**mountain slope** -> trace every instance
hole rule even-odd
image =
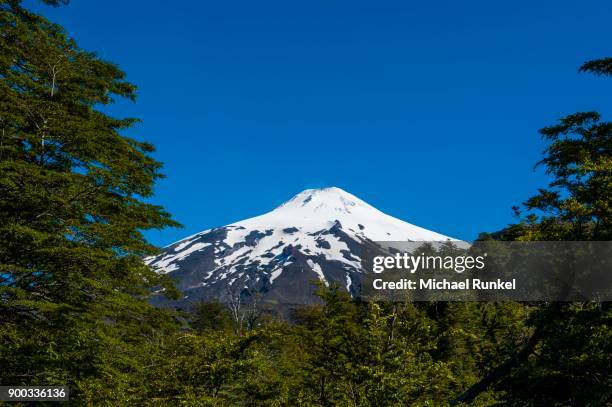
[[[187,306],[195,301],[216,298],[226,302],[235,293],[258,293],[265,303],[284,306],[313,303],[313,280],[319,280],[326,285],[332,282],[340,284],[353,294],[357,292],[360,276],[366,268],[361,262],[367,251],[377,251],[376,241],[445,241],[451,238],[419,227],[387,215],[342,189],[332,188],[305,190],[269,213],[222,227],[210,229],[188,237],[165,248],[160,255],[145,259],[146,263],[161,273],[167,273],[175,279],[184,296],[179,302],[168,303],[160,296],[153,301],[161,305]]]

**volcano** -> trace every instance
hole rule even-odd
[[[159,255],[145,259],[145,263],[161,274],[169,274],[183,294],[179,300],[171,301],[160,295],[154,296],[153,303],[157,305],[187,308],[199,301],[218,300],[224,303],[236,295],[258,296],[263,304],[284,308],[315,303],[319,300],[314,294],[317,280],[324,285],[337,284],[354,296],[358,294],[361,277],[368,270],[362,259],[379,248],[376,242],[391,241],[444,241],[456,239],[422,228],[385,214],[353,195],[337,187],[304,190],[268,213],[221,227],[209,229],[183,239],[164,248]]]

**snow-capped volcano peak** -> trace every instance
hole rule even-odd
[[[222,227],[210,229],[188,237],[165,248],[163,254],[145,259],[146,263],[161,273],[168,273],[177,280],[179,288],[185,292],[184,301],[217,298],[222,300],[228,289],[258,291],[270,301],[298,304],[312,301],[311,279],[318,279],[326,285],[333,281],[342,285],[350,292],[354,292],[364,270],[362,259],[366,251],[376,250],[376,242],[389,241],[437,241],[456,240],[387,215],[353,195],[337,187],[304,190],[268,213]]]
[[[382,212],[353,195],[337,187],[318,189],[308,189],[301,192],[272,211],[263,215],[232,224],[249,228],[256,227],[264,228],[293,226],[305,232],[316,232],[331,227],[338,221],[344,230],[354,233],[374,241],[403,241],[407,240],[426,241],[445,241],[451,238],[408,223],[388,215]]]
[[[292,209],[304,209],[312,211],[317,211],[323,208],[332,208],[340,212],[350,213],[350,207],[359,204],[367,205],[357,197],[337,187],[326,187],[328,188],[307,189],[299,193],[289,200],[277,207],[274,211]]]

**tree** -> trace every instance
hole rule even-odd
[[[232,315],[226,306],[217,301],[202,301],[195,305],[191,312],[192,316],[191,327],[197,331],[200,332],[208,330],[226,330],[231,329],[233,324]]]
[[[455,402],[471,402],[490,387],[506,392],[506,405],[603,405],[610,401],[607,389],[611,387],[609,348],[612,338],[609,326],[612,310],[609,303],[558,303],[542,304],[531,316],[528,324],[533,332],[512,355],[492,369],[457,398]],[[548,188],[539,189],[539,193],[524,203],[525,214],[517,213],[522,217],[519,223],[511,225],[495,236],[502,239],[534,241],[538,240],[573,241],[612,240],[612,122],[601,121],[597,112],[582,112],[565,117],[556,125],[543,128],[540,132],[548,144],[540,163],[553,178]],[[580,71],[610,76],[612,58],[584,63]]]
[[[172,285],[143,264],[141,257],[156,251],[142,236],[142,230],[178,225],[162,207],[145,202],[152,195],[154,182],[160,178],[161,165],[151,157],[153,145],[123,135],[123,131],[136,123],[137,119],[112,117],[99,109],[118,97],[134,100],[136,89],[117,66],[81,49],[59,26],[23,8],[18,1],[1,1],[0,6],[0,364],[0,382],[23,385],[68,383],[83,391],[89,378],[112,377],[119,380],[120,374],[138,368],[130,355],[133,344],[143,340],[153,340],[161,332],[175,328],[166,312],[151,307],[145,302],[152,286],[163,286],[169,295],[174,294]]]
[[[579,72],[585,72],[592,73],[601,76],[612,76],[612,58],[604,58],[602,59],[594,60],[586,62],[580,67]]]

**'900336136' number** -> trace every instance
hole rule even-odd
[[[68,388],[65,386],[0,386],[0,401],[40,401],[45,400],[64,401],[68,400]]]

